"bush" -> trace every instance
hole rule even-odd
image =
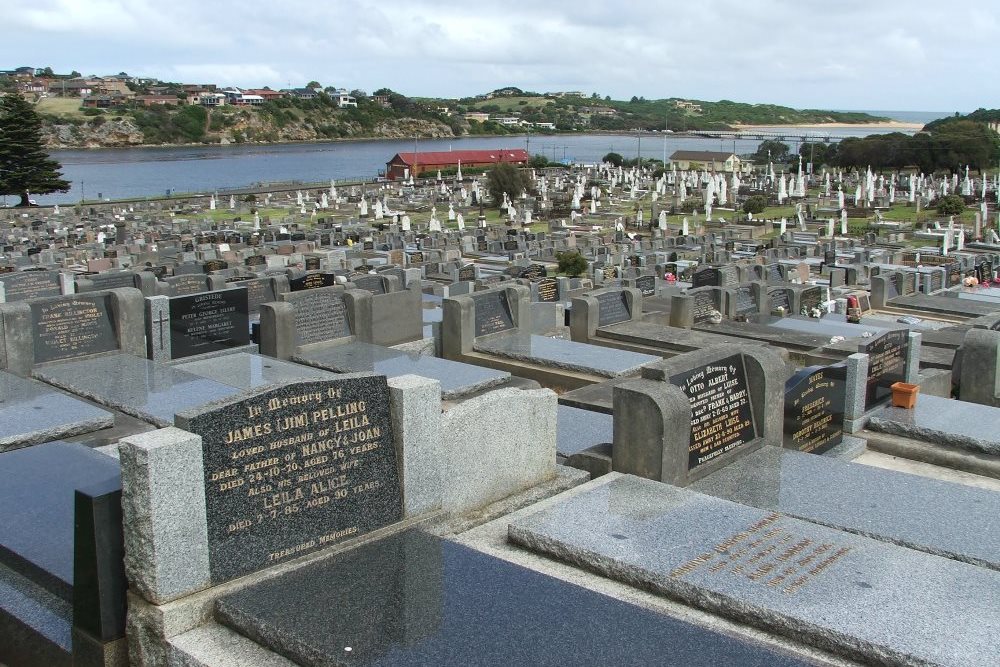
[[[965,209],[965,202],[963,198],[957,195],[950,195],[936,199],[936,211],[942,215],[960,215]]]
[[[88,107],[83,109],[82,114],[85,116],[99,116],[103,115],[103,111],[101,109]]]
[[[742,208],[744,212],[754,214],[761,214],[766,208],[768,203],[766,197],[762,195],[753,195],[745,201]]]
[[[614,152],[610,152],[602,158],[602,162],[609,163],[616,167],[622,166],[624,162],[624,159],[622,155]]]
[[[557,252],[556,257],[558,264],[558,271],[570,277],[576,277],[581,275],[586,272],[588,264],[585,258],[577,251],[568,251],[564,252]]]
[[[530,187],[530,176],[509,163],[501,163],[492,168],[488,173],[487,188],[493,201],[494,206],[499,207],[503,201],[503,194],[506,192],[511,201],[515,200]]]

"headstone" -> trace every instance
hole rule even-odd
[[[625,291],[610,291],[597,294],[596,298],[598,305],[598,327],[602,327],[627,321],[633,317]]]
[[[906,382],[906,365],[908,361],[910,341],[908,329],[888,331],[859,346],[859,352],[869,355],[868,368],[866,383],[865,410],[869,409],[889,398],[891,392],[890,387],[894,382]]]
[[[840,443],[844,435],[844,419],[846,388],[846,364],[804,368],[787,381],[785,389],[784,444],[786,448],[822,455]]]
[[[504,290],[499,290],[485,294],[473,294],[471,297],[474,303],[475,311],[475,337],[479,337],[513,329],[515,326],[510,305]]]
[[[169,359],[178,359],[201,354],[212,353],[250,345],[248,294],[246,289],[234,288],[200,294],[170,298],[168,304]],[[155,320],[151,338],[155,339],[158,333]]]

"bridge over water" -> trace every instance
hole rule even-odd
[[[797,132],[793,130],[768,130],[749,129],[736,131],[687,131],[685,135],[726,140],[755,140],[759,141],[772,140],[803,143],[807,142],[826,143],[838,142],[848,137],[831,133],[813,132]]]

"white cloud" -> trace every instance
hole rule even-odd
[[[467,96],[509,84],[539,91],[572,88],[625,98],[633,96],[740,100],[828,108],[951,108],[1000,107],[1000,93],[981,83],[991,80],[991,56],[1000,40],[1000,24],[990,12],[975,6],[964,12],[938,0],[910,0],[902,5],[859,0],[698,0],[689,2],[578,0],[507,0],[501,3],[445,3],[434,0],[288,0],[277,2],[260,0],[156,3],[145,0],[8,0],[6,47],[18,60],[6,66],[33,65],[100,73],[119,71],[247,86],[301,84],[309,80],[370,90],[385,86],[413,95]],[[953,98],[942,99],[936,81],[947,81]]]

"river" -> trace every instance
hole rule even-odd
[[[32,197],[40,204],[68,204],[82,200],[156,197],[171,193],[211,192],[219,189],[246,186],[259,183],[292,182],[314,183],[348,179],[373,179],[397,152],[472,149],[527,148],[531,154],[543,154],[551,160],[593,163],[609,152],[617,152],[628,158],[638,157],[662,159],[678,149],[754,153],[759,142],[755,140],[724,140],[662,134],[626,135],[531,135],[499,137],[401,140],[373,140],[267,145],[192,146],[179,147],[73,150],[52,150],[52,157],[62,164],[64,177],[73,184],[70,192]],[[855,126],[820,129],[825,135],[835,137],[862,136],[887,130]],[[16,200],[11,197],[4,200],[11,204]]]

